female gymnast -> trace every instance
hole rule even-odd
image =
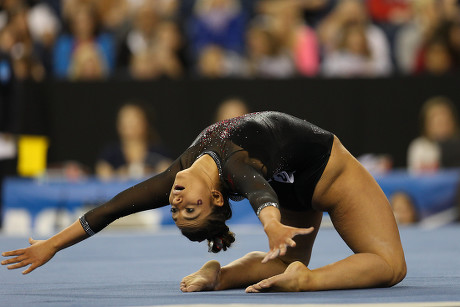
[[[209,250],[215,252],[227,249],[234,241],[234,236],[224,222],[232,216],[228,199],[247,198],[261,222],[269,242],[269,252],[252,252],[223,267],[215,260],[205,263],[201,269],[183,279],[179,287],[183,292],[218,290],[246,287],[246,292],[283,291],[308,291],[378,287],[387,287],[397,284],[406,276],[406,266],[399,234],[391,208],[383,192],[372,177],[342,145],[334,135],[304,120],[278,112],[259,112],[219,122],[206,128],[183,154],[165,171],[122,192],[106,203],[88,212],[67,228],[47,240],[29,240],[30,247],[3,253],[4,257],[13,257],[0,262],[12,270],[30,265],[22,274],[27,274],[51,259],[58,251],[92,236],[116,219],[139,211],[171,205],[172,218],[182,233],[192,241],[208,240]],[[354,254],[338,262],[312,270],[308,268],[312,248],[324,211],[328,212],[335,228]]]

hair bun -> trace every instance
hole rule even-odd
[[[231,245],[235,240],[235,236],[233,232],[227,231],[227,233],[224,233],[221,237],[217,237],[211,240],[208,240],[208,251],[210,252],[217,253],[221,251],[222,250],[226,251]]]

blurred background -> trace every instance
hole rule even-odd
[[[457,0],[120,0],[1,0],[0,5],[0,164],[2,228],[5,233],[51,233],[72,221],[79,213],[103,202],[125,188],[162,170],[188,147],[201,130],[215,121],[255,111],[277,110],[303,118],[336,134],[342,142],[373,174],[390,200],[401,225],[422,223],[441,225],[458,221],[460,149],[457,111],[460,105],[460,4]],[[167,225],[171,222],[168,212],[161,211],[130,220],[125,225]],[[258,222],[239,206],[235,206],[234,222],[249,223]]]

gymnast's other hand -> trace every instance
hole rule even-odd
[[[287,251],[287,247],[296,247],[296,242],[292,239],[297,235],[306,235],[312,233],[314,229],[313,227],[307,228],[297,228],[284,225],[281,222],[273,220],[268,224],[264,226],[264,230],[266,233],[269,240],[269,244],[270,250],[266,255],[262,261],[263,264],[279,256],[284,256]]]
[[[15,269],[23,267],[30,265],[27,269],[22,272],[22,274],[27,274],[46,263],[55,255],[58,250],[52,246],[49,240],[34,240],[30,237],[29,240],[30,246],[26,248],[1,253],[3,257],[11,257],[16,256],[16,257],[1,261],[1,265],[6,265],[11,264],[6,268],[11,269]]]

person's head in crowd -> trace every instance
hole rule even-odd
[[[69,69],[69,77],[73,80],[98,80],[106,78],[108,75],[108,71],[107,64],[105,61],[96,44],[89,42],[79,45],[72,55],[71,62]]]
[[[130,60],[129,69],[129,73],[131,78],[138,80],[149,80],[157,78],[161,75],[161,69],[156,57],[154,53],[151,49],[147,49],[138,52],[132,55]]]
[[[258,20],[253,23],[250,27],[247,32],[247,42],[248,54],[250,58],[259,58],[267,56],[273,56],[277,55],[280,51],[281,47],[277,40],[275,36],[270,30],[270,28],[266,21]]]
[[[157,0],[156,3],[157,11],[160,16],[164,19],[168,19],[177,18],[181,7],[181,1],[179,0]]]
[[[446,74],[452,72],[454,67],[453,58],[449,47],[447,43],[443,38],[435,36],[426,42],[424,49],[423,60],[423,68],[422,72],[428,74],[437,75],[441,75]]]
[[[46,48],[52,48],[56,38],[61,28],[60,20],[48,5],[44,3],[35,5],[33,9],[29,11],[28,18],[28,24],[31,34],[35,41],[39,42],[43,46]]]
[[[220,47],[216,45],[209,45],[201,50],[198,61],[198,75],[202,77],[209,78],[220,78],[226,76],[225,65],[225,51]]]
[[[15,38],[13,30],[12,32],[12,28],[10,25],[6,25],[4,28],[0,29],[0,52],[9,53],[10,53],[11,50],[15,43]]]
[[[156,28],[158,21],[158,16],[154,1],[144,1],[142,5],[138,7],[133,18],[134,18],[134,26],[137,31],[145,38],[152,38],[155,34]]]
[[[171,20],[164,20],[159,23],[157,27],[156,35],[157,43],[160,48],[164,48],[171,52],[177,52],[184,45],[183,38],[181,32],[177,23]]]
[[[96,35],[98,28],[98,20],[96,12],[92,5],[81,5],[76,7],[70,18],[70,28],[73,35],[77,41],[88,41],[93,39]]]
[[[249,109],[246,103],[240,98],[233,97],[226,99],[220,103],[216,111],[215,119],[214,121],[216,122],[240,116],[249,113]]]
[[[234,16],[240,12],[241,6],[238,0],[197,0],[195,3],[194,12],[196,15],[205,20],[205,22],[215,30],[220,31]]]
[[[371,57],[371,52],[369,46],[364,26],[360,24],[356,23],[350,23],[345,25],[342,29],[340,38],[338,44],[338,49],[349,53],[367,58]]]
[[[445,97],[437,96],[426,101],[422,107],[420,114],[422,129],[422,135],[427,138],[433,141],[444,141],[457,135],[459,131],[457,110],[451,100]]]
[[[396,220],[399,225],[408,225],[416,223],[419,221],[418,211],[410,195],[405,192],[396,192],[391,195],[390,199],[390,203]]]
[[[100,22],[104,29],[114,31],[120,31],[121,29],[127,21],[129,16],[129,6],[127,0],[98,0],[93,2],[97,11]]]
[[[117,119],[117,131],[120,138],[122,142],[132,140],[141,140],[146,142],[156,140],[157,135],[155,134],[153,129],[151,126],[152,119],[149,117],[153,115],[149,111],[147,105],[137,102],[128,102],[121,107],[118,112]]]
[[[350,23],[359,23],[363,24],[368,22],[369,16],[366,8],[362,0],[340,0],[337,4],[334,10],[335,17],[339,19],[339,22],[343,24]]]

